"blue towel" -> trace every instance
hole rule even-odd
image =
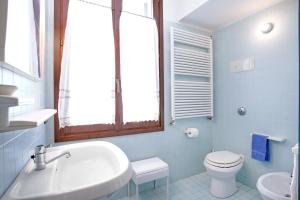
[[[251,154],[252,158],[261,161],[268,161],[270,160],[269,151],[269,143],[268,136],[261,135],[257,134],[253,134],[252,137],[252,152]]]

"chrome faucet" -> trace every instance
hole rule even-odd
[[[46,156],[47,148],[43,145],[39,145],[35,147],[35,151],[34,155],[31,156],[31,160],[32,158],[35,164],[35,169],[38,170],[42,170],[46,168],[46,165],[56,160],[65,155],[66,155],[66,159],[67,158],[71,157],[71,155],[69,151],[65,151],[51,159],[47,161],[46,160]]]

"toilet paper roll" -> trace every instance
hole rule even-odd
[[[185,130],[185,134],[188,135],[186,136],[190,138],[197,137],[199,134],[199,130],[196,128],[188,128],[186,129]]]

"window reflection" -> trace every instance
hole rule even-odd
[[[4,54],[5,62],[23,71],[36,77],[38,77],[39,73],[39,20],[40,16],[39,11],[39,0],[8,0],[7,20],[6,29],[5,50]]]

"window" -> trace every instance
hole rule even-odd
[[[55,7],[55,108],[58,109],[58,114],[55,118],[55,135],[56,141],[63,141],[130,134],[163,130],[163,93],[163,37],[162,0],[55,0]]]

